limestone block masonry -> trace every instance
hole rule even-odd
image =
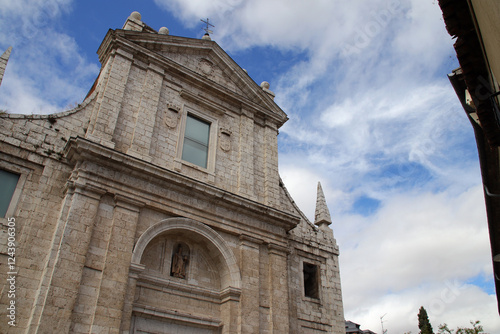
[[[85,100],[75,109],[51,115],[0,114],[0,174],[17,179],[5,216],[0,218],[2,245],[0,249],[0,333],[345,333],[337,245],[329,225],[331,221],[321,187],[318,191],[319,219],[316,226],[305,217],[288,194],[278,174],[278,130],[287,120],[286,114],[277,106],[267,83],[260,88],[214,41],[171,36],[165,27],[158,33],[142,22],[140,14],[133,12],[122,29],[109,30],[98,50],[101,71]],[[15,219],[15,254],[10,253],[6,245]],[[12,323],[12,311],[8,309],[13,303],[15,309]]]

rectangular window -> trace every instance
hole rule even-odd
[[[10,204],[20,176],[17,174],[11,173],[4,170],[0,170],[0,217],[5,217]]]
[[[312,298],[319,299],[319,270],[317,265],[311,264],[304,262],[303,265],[304,290],[305,296]]]
[[[210,131],[210,123],[201,120],[190,115],[187,115],[184,139],[182,153],[182,159],[186,161],[197,165],[204,168],[207,168],[208,151]]]

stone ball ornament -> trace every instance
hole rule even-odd
[[[139,20],[140,22],[141,18],[141,14],[139,12],[135,11],[130,14],[130,18],[137,20]]]

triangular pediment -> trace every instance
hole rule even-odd
[[[230,100],[249,105],[253,108],[265,110],[269,114],[276,118],[280,126],[286,121],[287,116],[273,100],[272,92],[261,87],[214,41],[158,34],[149,32],[143,32],[120,30],[114,30],[107,34],[114,34],[114,40],[122,39],[128,43],[134,43],[134,54],[141,51],[146,56],[151,56],[165,62],[166,71],[171,70],[179,72],[184,77],[190,76],[201,86],[205,85],[208,89],[216,89],[227,94]]]

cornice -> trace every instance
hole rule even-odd
[[[153,178],[161,182],[177,186],[179,189],[183,189],[187,192],[195,190],[202,197],[212,201],[218,205],[224,206],[232,210],[237,210],[240,214],[252,217],[260,217],[265,218],[265,222],[282,228],[286,231],[291,230],[299,224],[300,218],[294,215],[232,193],[173,171],[158,166],[151,163],[128,155],[95,143],[86,139],[79,137],[71,137],[64,150],[64,155],[70,164],[75,165],[79,162],[93,162],[100,165],[104,162],[108,168],[118,171],[122,173],[130,174],[134,171],[139,173],[145,180]]]

